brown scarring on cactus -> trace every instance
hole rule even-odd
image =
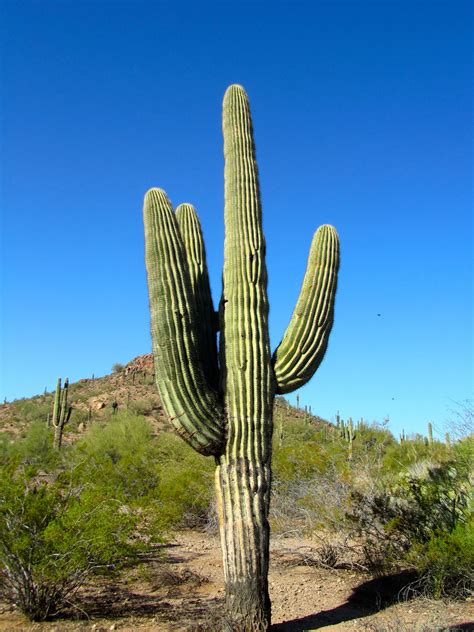
[[[310,379],[323,358],[332,324],[339,255],[337,232],[330,226],[323,226],[315,233],[299,300],[286,332],[272,359],[268,330],[267,276],[257,167],[248,97],[241,86],[233,85],[226,91],[223,107],[223,123],[225,166],[225,233],[223,287],[219,312],[220,346],[217,356],[215,316],[211,298],[201,230],[194,207],[182,204],[175,213],[164,191],[152,188],[145,196],[144,213],[147,269],[156,382],[164,407],[177,432],[200,453],[214,456],[216,463],[216,489],[225,578],[228,630],[268,631],[270,624],[270,601],[268,592],[269,532],[268,518],[271,478],[272,407],[275,394],[292,392]]]

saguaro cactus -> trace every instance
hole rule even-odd
[[[433,447],[433,427],[431,422],[428,422],[428,442],[429,446]]]
[[[53,447],[58,450],[61,448],[63,432],[65,424],[69,421],[72,409],[72,408],[68,406],[67,398],[68,394],[68,378],[66,378],[63,389],[61,386],[61,378],[58,378],[53,407],[52,425],[54,429]]]
[[[270,625],[270,601],[268,592],[269,532],[268,516],[271,478],[272,405],[274,396],[296,390],[310,379],[323,358],[332,324],[339,255],[338,235],[332,226],[321,226],[314,236],[300,296],[286,333],[272,357],[270,350],[268,328],[267,276],[259,188],[251,119],[247,95],[241,86],[233,85],[226,92],[223,105],[223,122],[225,169],[225,233],[223,286],[217,325],[210,292],[201,229],[193,206],[181,205],[175,213],[163,189],[152,189],[145,195],[144,214],[147,268],[156,383],[166,411],[177,432],[201,454],[214,456],[216,464],[216,488],[226,590],[228,629],[254,631],[267,630]],[[219,356],[216,344],[217,327],[220,331]]]

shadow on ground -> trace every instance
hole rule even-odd
[[[314,630],[368,616],[376,613],[399,601],[401,592],[405,587],[416,579],[415,574],[408,572],[402,572],[363,582],[353,590],[347,601],[333,609],[327,610],[272,626],[272,632],[303,632],[307,630]]]

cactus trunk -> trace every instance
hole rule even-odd
[[[267,278],[258,179],[249,106],[246,95],[240,87],[232,86],[225,94],[223,112],[225,171],[225,233],[223,288],[220,313],[221,339],[221,366],[227,367],[222,376],[222,387],[228,418],[225,452],[220,456],[216,477],[220,511],[220,525],[226,588],[227,609],[243,630],[266,630],[270,621],[270,603],[267,583],[269,548],[269,529],[268,522],[272,425],[273,377],[268,331]]]
[[[271,617],[271,609],[268,588],[269,542],[270,531],[268,522],[270,471],[270,466],[255,466],[245,456],[236,461],[232,456],[224,455],[220,457],[216,473],[216,489],[226,594],[226,606],[227,616],[233,630],[265,631],[269,629]]]
[[[299,301],[283,339],[273,357],[269,348],[267,278],[260,197],[251,118],[247,95],[241,86],[233,85],[225,93],[223,108],[225,171],[225,238],[223,284],[219,313],[220,342],[218,363],[215,340],[217,328],[209,287],[204,247],[199,222],[192,205],[181,205],[175,215],[164,190],[152,189],[145,196],[144,212],[146,255],[156,382],[165,410],[178,433],[198,452],[214,456],[216,463],[216,490],[226,590],[227,630],[261,632],[270,629],[271,609],[268,591],[269,533],[268,519],[271,477],[272,410],[275,393],[291,392],[308,381],[322,361],[332,323],[339,256],[337,234],[331,226],[321,226],[314,238]]]

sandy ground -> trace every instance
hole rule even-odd
[[[219,630],[219,618],[223,605],[223,581],[218,537],[203,533],[185,532],[177,535],[175,540],[137,569],[126,571],[118,581],[95,580],[76,596],[68,617],[47,623],[33,624],[5,604],[0,604],[0,631],[69,632],[87,630],[98,632],[114,631],[167,632],[175,631],[195,632]],[[401,579],[396,577],[389,580],[371,580],[356,571],[320,568],[305,562],[302,552],[314,544],[306,540],[281,538],[272,541],[271,566],[269,578],[274,632],[302,632],[306,630],[392,632],[474,631],[474,603],[470,601],[446,603],[423,599],[400,602],[397,595]]]

